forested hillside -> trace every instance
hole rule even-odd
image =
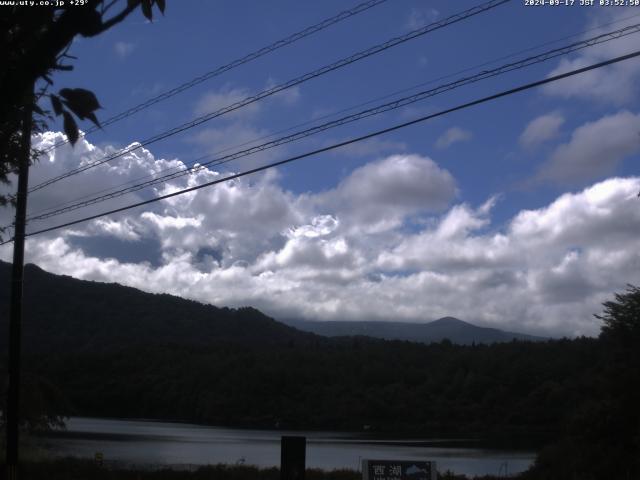
[[[330,343],[296,344],[248,348],[234,343],[219,343],[209,347],[165,346],[136,347],[115,352],[48,355],[31,358],[31,368],[46,376],[66,394],[73,408],[65,413],[100,416],[157,418],[239,426],[361,430],[365,424],[375,431],[406,431],[424,435],[507,436],[513,433],[530,438],[557,434],[560,423],[573,413],[573,408],[586,395],[594,395],[593,375],[599,360],[597,342],[592,339],[543,343],[511,343],[488,346],[456,346],[447,342],[427,346],[406,342],[393,342],[354,338]]]
[[[433,436],[474,438],[499,442],[523,441],[530,446],[545,446],[533,470],[537,478],[569,478],[577,472],[590,473],[579,478],[633,478],[640,466],[640,291],[633,287],[605,305],[601,337],[528,342],[520,341],[493,344],[455,345],[447,340],[429,345],[358,337],[325,338],[284,326],[253,309],[221,309],[165,295],[151,295],[118,285],[92,283],[51,275],[31,265],[27,270],[23,410],[24,418],[37,425],[43,414],[151,418],[245,427],[361,430]],[[2,373],[6,371],[6,350],[0,359]],[[1,293],[6,313],[7,291]],[[3,313],[2,328],[8,326]]]
[[[173,344],[206,346],[216,341],[239,341],[246,344],[285,343],[292,340],[302,341],[314,338],[312,334],[298,331],[268,317],[259,311],[250,307],[238,309],[220,308],[165,294],[151,294],[117,284],[90,282],[48,273],[33,264],[25,267],[23,343],[25,353],[84,352],[92,353],[123,348],[135,345],[162,345]],[[8,328],[9,289],[3,287],[0,291],[0,332]],[[0,261],[0,278],[3,285],[9,285],[10,265]],[[0,352],[7,348],[6,342],[0,342]]]

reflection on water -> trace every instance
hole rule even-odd
[[[285,435],[302,435],[307,437],[307,467],[312,468],[334,469],[341,468],[358,469],[362,458],[403,460],[414,459],[437,461],[439,471],[449,470],[470,475],[496,474],[507,466],[509,473],[524,471],[533,461],[535,454],[530,452],[437,446],[435,439],[415,440],[369,438],[356,434],[329,432],[298,432],[233,429],[174,423],[86,418],[71,418],[67,423],[67,430],[62,436],[46,438],[46,446],[55,455],[64,456],[93,457],[96,451],[102,452],[106,460],[115,460],[135,464],[181,464],[198,465],[222,463],[235,463],[242,458],[245,463],[264,467],[279,466],[280,456],[280,436]]]

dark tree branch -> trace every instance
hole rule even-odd
[[[102,23],[102,27],[92,36],[97,35],[109,29],[122,21],[139,6],[141,0],[134,0],[136,1],[129,2],[128,6],[117,15],[113,17],[107,21]]]
[[[83,7],[73,6],[31,9],[10,6],[0,17],[0,64],[5,67],[0,69],[0,122],[0,184],[8,182],[8,176],[16,171],[17,146],[21,137],[20,121],[28,92],[25,85],[39,84],[35,100],[30,96],[29,102],[36,115],[33,125],[35,132],[46,128],[45,120],[53,118],[49,109],[37,102],[45,95],[58,98],[47,90],[54,83],[50,75],[56,71],[72,69],[64,59],[75,59],[68,52],[75,36],[95,37],[122,22],[130,14],[142,5],[146,8],[144,14],[149,19],[149,9],[154,4],[164,12],[164,0],[88,0]],[[87,119],[98,124],[94,111],[99,106],[92,92],[77,88],[68,90],[73,96],[64,100],[65,108],[56,113],[70,118],[65,122],[72,127],[67,133],[71,139],[77,132],[77,127],[70,111],[80,120]],[[8,196],[0,195],[0,207],[13,200]],[[107,12],[115,14],[106,19]]]

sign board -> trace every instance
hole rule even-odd
[[[436,463],[431,461],[412,461],[404,460],[400,461],[388,460],[363,460],[362,467],[363,480],[437,480]]]
[[[305,480],[306,458],[306,437],[300,436],[282,436],[281,441],[281,459],[280,480]]]

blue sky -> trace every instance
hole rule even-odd
[[[327,153],[209,192],[33,238],[27,248],[31,260],[51,270],[83,278],[124,283],[152,291],[163,291],[227,306],[252,305],[280,318],[428,321],[448,314],[485,325],[550,335],[597,334],[599,304],[628,283],[639,283],[640,217],[632,193],[640,187],[637,162],[640,149],[640,60],[636,60],[449,115],[350,147]],[[488,62],[481,70],[508,62],[499,58],[537,47],[517,58],[640,22],[640,7],[527,7],[520,1],[513,2],[424,36],[157,143],[145,150],[31,195],[32,212],[110,186],[229,147]],[[148,23],[138,11],[102,37],[76,40],[70,53],[77,56],[74,72],[57,74],[55,86],[92,88],[104,107],[98,118],[105,118],[356,4],[343,1],[302,2],[298,1],[168,2],[166,15]],[[74,150],[64,146],[32,169],[32,184],[117,149],[376,44],[475,5],[480,2],[390,0],[366,12],[202,84],[82,140]],[[633,51],[639,43],[635,35],[456,90],[407,107],[227,165],[233,172],[327,145],[557,73]],[[167,186],[167,191],[216,177],[220,172],[207,171]],[[160,189],[122,198],[104,206],[115,206],[162,193]],[[61,137],[60,125],[51,124],[51,132],[35,140],[47,144]],[[102,210],[102,206],[59,217],[65,221]]]
[[[59,84],[91,86],[105,106],[103,116],[119,112],[144,99],[181,83],[351,6],[344,2],[189,2],[170,6],[166,16],[149,25],[139,12],[119,27],[94,40],[77,42],[72,51],[79,57],[73,74],[59,76]],[[251,129],[275,131],[453,73],[592,28],[595,22],[606,23],[639,14],[640,10],[608,11],[603,7],[526,7],[516,1],[400,46],[307,83],[295,90],[300,97],[294,102],[265,101],[251,121]],[[530,119],[560,108],[566,119],[557,139],[567,138],[575,127],[599,115],[616,111],[609,103],[559,102],[558,96],[545,96],[537,90],[452,115],[382,137],[381,141],[403,143],[408,151],[432,155],[438,138],[449,128],[456,127],[472,132],[473,141],[462,141],[446,149],[436,149],[439,163],[445,164],[466,188],[462,189],[460,199],[476,203],[499,190],[510,190],[511,200],[496,207],[505,219],[520,208],[541,206],[564,188],[540,188],[534,195],[519,186],[534,173],[536,165],[544,159],[545,149],[522,155],[518,139]],[[122,145],[150,136],[194,117],[198,104],[209,91],[256,93],[271,84],[278,84],[370,46],[475,5],[480,2],[412,1],[390,1],[350,20],[212,80],[91,137],[95,142]],[[374,121],[332,132],[322,137],[328,141],[345,138],[489,94],[513,85],[546,76],[557,61],[450,92]],[[284,186],[298,192],[326,188],[368,158],[336,153],[286,169]],[[154,154],[190,160],[208,152],[207,148],[193,139],[210,127],[230,124],[223,117],[178,137],[154,145]],[[304,142],[294,152],[308,150],[323,140]],[[637,17],[611,26],[607,31],[639,21]],[[581,37],[542,47],[539,51],[573,42]],[[638,106],[636,99],[623,105],[630,110]],[[616,85],[598,85],[598,89],[616,89]],[[620,173],[633,173],[623,165]]]

